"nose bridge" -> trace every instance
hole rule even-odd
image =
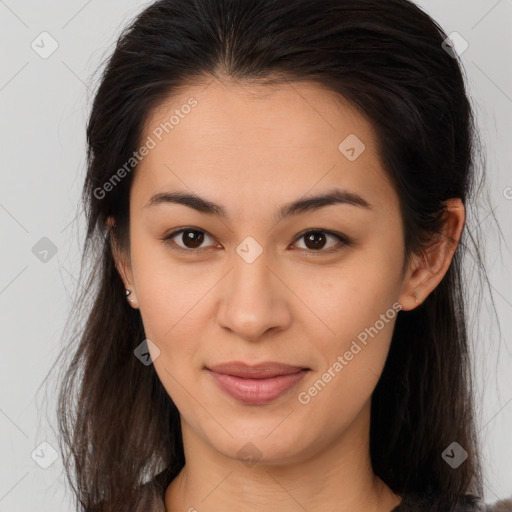
[[[237,289],[235,293],[243,292],[240,298],[247,297],[252,299],[253,295],[268,300],[264,295],[271,295],[271,289],[272,283],[269,282],[270,271],[268,253],[265,251],[254,258],[254,249],[241,244],[237,250],[237,253],[233,260],[232,286]],[[244,255],[249,257],[245,260]],[[240,256],[240,252],[245,254]]]
[[[280,281],[273,276],[272,264],[269,260],[267,251],[252,237],[247,237],[236,249],[233,259],[233,267],[227,278],[222,297],[218,320],[222,326],[235,332],[242,338],[254,340],[258,339],[269,329],[284,325],[290,319],[284,301],[283,290],[280,290]]]

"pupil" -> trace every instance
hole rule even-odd
[[[324,243],[325,243],[325,237],[323,233],[310,233],[310,234],[306,236],[306,246],[311,249],[315,249],[322,248]],[[312,242],[312,246],[309,245],[309,242]],[[320,239],[320,244],[318,240],[318,239]]]
[[[189,248],[196,248],[200,246],[204,239],[204,234],[200,232],[194,231],[188,231],[184,232],[185,237],[184,238],[184,244]]]

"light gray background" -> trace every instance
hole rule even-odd
[[[64,341],[60,339],[78,275],[82,226],[75,218],[85,168],[85,126],[101,59],[110,53],[121,28],[147,3],[136,0],[59,0],[0,0],[0,104],[1,176],[0,199],[0,309],[2,333],[0,367],[0,512],[67,511],[73,510],[63,475],[60,456],[46,470],[34,461],[51,463],[52,446],[57,450],[54,416],[55,383],[43,382]],[[469,87],[487,149],[487,165],[492,205],[507,241],[511,241],[512,185],[511,161],[512,85],[511,59],[512,43],[512,0],[424,0],[418,3],[449,33],[457,30],[470,45],[461,57],[467,73]],[[480,317],[475,317],[476,363],[478,382],[479,423],[487,479],[486,502],[512,495],[512,341],[512,289],[510,247],[499,242],[491,217],[483,210],[481,217],[486,239],[490,280],[502,329],[501,338],[486,295],[482,301]],[[60,46],[48,59],[42,59],[30,46],[44,30],[50,33]],[[44,263],[31,250],[42,237],[50,238],[58,252]]]

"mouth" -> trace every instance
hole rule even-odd
[[[241,362],[231,362],[208,367],[206,369],[221,390],[236,400],[246,404],[256,405],[269,403],[283,395],[297,384],[310,369],[302,367],[273,362],[267,362],[251,366]]]

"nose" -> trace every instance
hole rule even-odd
[[[228,274],[219,290],[221,297],[217,315],[217,320],[220,326],[231,331],[241,338],[250,341],[257,341],[272,332],[278,332],[287,328],[291,321],[291,313],[288,302],[291,293],[284,283],[285,279],[270,267],[264,252],[255,261],[249,263],[235,253],[234,257],[233,269]]]

